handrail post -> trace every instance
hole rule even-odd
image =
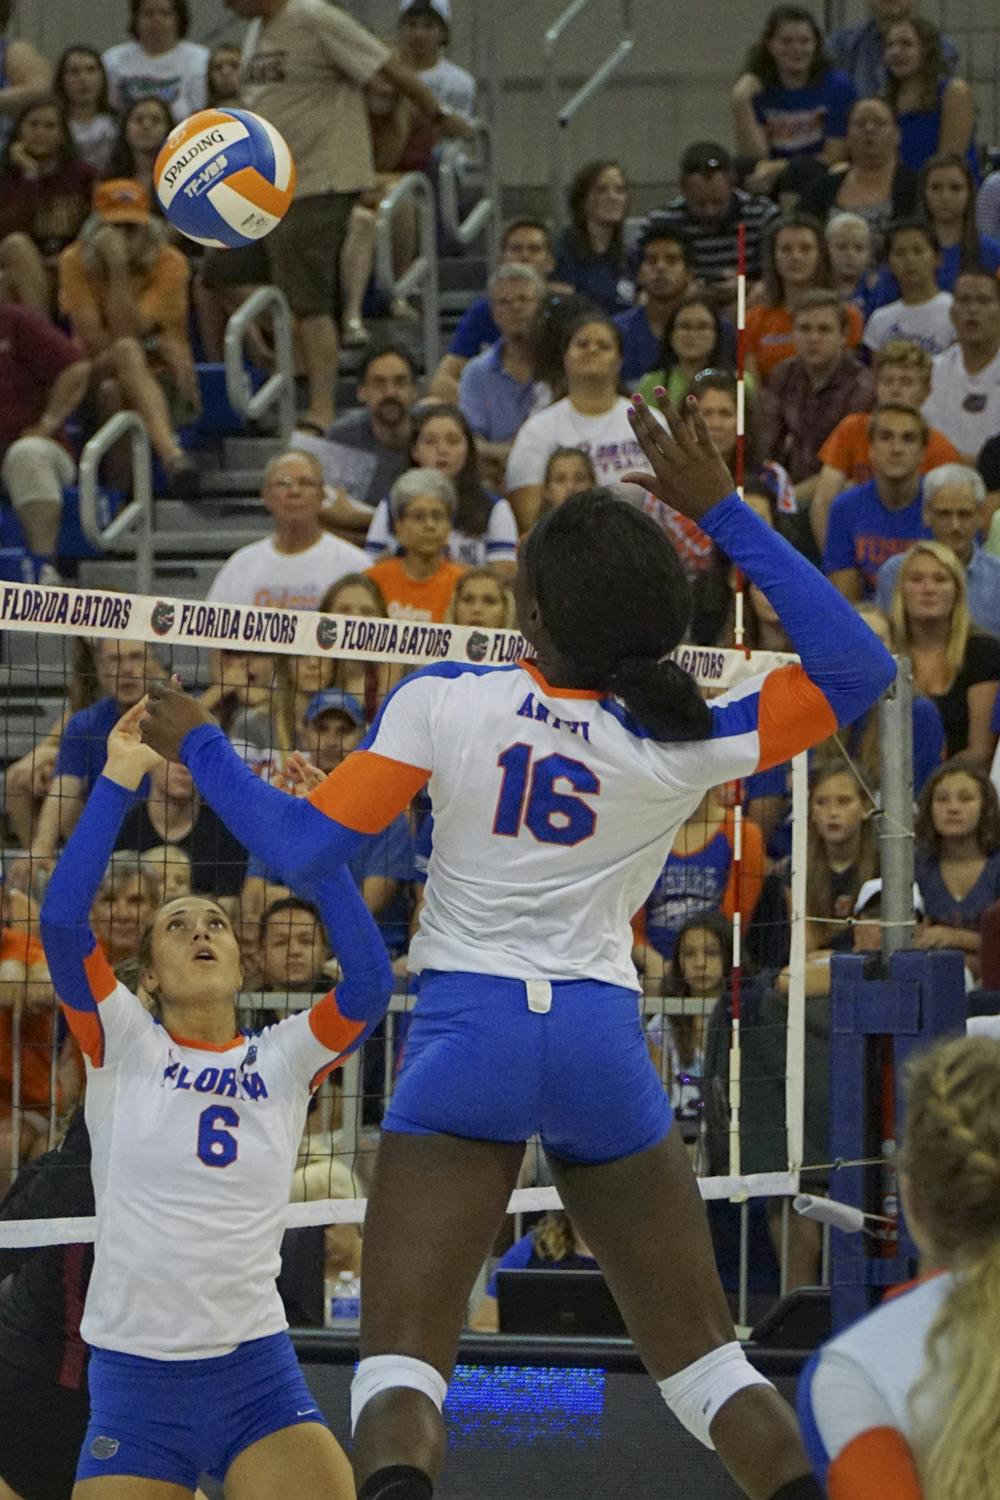
[[[286,440],[294,427],[295,412],[294,358],[292,340],[292,315],[286,298],[279,288],[270,285],[256,288],[227,321],[224,345],[226,391],[231,406],[247,422],[257,420],[273,406],[277,406],[281,439]],[[275,369],[257,393],[251,393],[244,365],[244,347],[250,326],[266,311],[271,311],[274,343]]]
[[[633,0],[621,0],[621,39],[610,54],[560,110],[557,103],[558,84],[555,53],[563,34],[590,4],[590,0],[573,0],[544,35],[542,47],[550,172],[550,213],[554,228],[558,230],[566,221],[565,192],[564,132],[580,108],[603,87],[634,49]]]
[[[83,534],[98,551],[124,551],[120,541],[134,532],[137,590],[144,595],[152,592],[154,556],[152,461],[149,438],[144,423],[135,411],[120,411],[109,418],[87,442],[81,455],[78,477],[80,521]],[[100,463],[111,448],[127,435],[130,443],[132,479],[132,499],[107,526],[102,528],[97,509],[97,498]]]
[[[392,299],[405,297],[411,292],[419,292],[421,297],[425,370],[431,375],[439,363],[439,291],[437,253],[437,219],[435,198],[431,184],[423,173],[411,172],[402,177],[380,201],[376,216],[375,280],[380,290]],[[393,215],[399,204],[411,198],[416,199],[418,218],[418,254],[411,266],[397,279],[393,266],[391,228]]]
[[[491,264],[495,262],[498,245],[499,190],[496,179],[496,168],[490,132],[484,121],[476,119],[469,122],[476,131],[481,150],[481,168],[485,192],[463,221],[460,217],[458,170],[467,146],[464,141],[447,141],[441,152],[438,171],[439,203],[442,226],[448,238],[462,247],[473,243],[485,230],[487,234],[487,251]]]

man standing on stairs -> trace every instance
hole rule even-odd
[[[297,168],[296,198],[284,220],[266,239],[246,248],[209,253],[201,274],[198,300],[207,354],[220,359],[225,311],[218,294],[223,290],[273,283],[285,293],[295,316],[308,387],[308,407],[300,427],[321,437],[333,420],[338,351],[336,327],[337,267],[351,209],[359,194],[375,184],[364,86],[377,74],[410,99],[446,136],[471,137],[471,128],[463,118],[444,109],[432,91],[343,9],[327,0],[225,0],[228,9],[252,22],[244,44],[241,77],[241,104],[272,122],[286,139]]]
[[[365,571],[371,562],[366,553],[328,533],[319,523],[324,491],[323,470],[318,460],[310,453],[291,451],[273,458],[265,470],[261,499],[275,521],[272,533],[238,550],[221,566],[206,595],[211,602],[284,608],[317,609],[326,590],[346,574]]]

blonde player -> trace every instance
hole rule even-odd
[[[800,1421],[809,1454],[831,1500],[995,1500],[1000,1486],[1000,1043],[984,1037],[968,1037],[935,1045],[918,1058],[909,1076],[901,1185],[906,1220],[930,1274],[887,1298],[877,1309],[826,1344],[805,1368],[799,1390]]]
[[[311,1092],[361,1042],[386,1005],[393,981],[384,946],[346,870],[313,889],[343,967],[344,981],[312,1009],[255,1035],[236,1033],[235,1000],[243,982],[238,940],[223,909],[212,898],[184,895],[161,906],[140,944],[141,984],[156,1004],[154,1016],[114,977],[89,928],[88,913],[122,821],[144,776],[160,759],[139,738],[141,703],[124,715],[109,737],[107,762],[47,888],[41,916],[43,938],[56,992],[87,1061],[86,1119],[93,1147],[92,1172],[97,1209],[95,1260],[80,1331],[93,1350],[89,1373],[91,1412],[73,1494],[81,1500],[162,1500],[193,1493],[202,1470],[224,1481],[227,1500],[268,1500],[285,1493],[292,1473],[296,1500],[345,1500],[354,1493],[348,1464],[303,1381],[275,1284],[285,1205]]]
[[[470,1292],[515,1185],[527,1137],[541,1135],[564,1205],[601,1265],[642,1356],[669,1406],[756,1500],[802,1500],[818,1494],[790,1411],[739,1349],[717,1277],[700,1194],[641,1031],[629,918],[652,888],[677,830],[710,787],[782,761],[863,712],[893,678],[893,660],[837,592],[739,500],[695,405],[684,420],[664,401],[672,435],[637,401],[632,422],[656,474],[630,477],[697,523],[768,594],[804,663],[755,680],[707,704],[669,655],[686,631],[690,595],[673,545],[647,516],[600,488],[572,497],[539,522],[522,546],[516,588],[522,629],[535,648],[536,660],[500,668],[441,663],[414,674],[386,702],[361,747],[303,802],[256,783],[199,705],[175,691],[158,696],[143,734],[165,754],[182,754],[202,792],[238,835],[290,877],[338,865],[365,835],[381,828],[428,782],[435,820],[425,906],[410,955],[423,978],[401,1074],[386,1117],[365,1230],[361,1361],[351,1391],[360,1500],[427,1500],[444,1455],[442,1407]]]

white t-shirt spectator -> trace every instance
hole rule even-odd
[[[118,125],[115,117],[109,114],[97,114],[88,122],[69,120],[69,128],[79,157],[93,166],[101,176],[105,176],[118,134]]]
[[[470,118],[475,114],[476,82],[469,72],[443,57],[432,69],[418,70],[417,76],[436,96],[443,108]]]
[[[209,49],[199,44],[183,40],[167,52],[155,56],[147,54],[135,39],[107,48],[102,58],[108,77],[111,103],[122,114],[138,99],[155,96],[165,101],[177,123],[206,107]]]
[[[291,554],[279,552],[270,536],[239,549],[223,564],[210,587],[206,598],[211,602],[283,608],[317,609],[327,589],[348,573],[362,572],[370,566],[370,558],[362,550],[324,532],[317,542],[303,551]]]
[[[969,374],[966,370],[960,347],[956,344],[934,359],[930,395],[921,410],[928,424],[942,431],[961,453],[974,459],[988,440],[1000,431],[1000,353],[977,374]]]
[[[452,530],[448,544],[448,556],[453,561],[469,567],[477,567],[497,562],[517,561],[518,528],[513,512],[507,500],[494,498],[485,533],[480,536],[471,536],[459,530]],[[388,501],[383,499],[376,508],[366,536],[365,549],[369,556],[365,561],[369,563],[395,544],[390,528],[390,513]]]
[[[942,353],[956,342],[956,332],[950,317],[952,298],[949,292],[941,291],[926,302],[908,305],[899,299],[877,309],[870,315],[864,331],[864,344],[868,349],[879,350],[892,340],[904,340],[916,343],[934,356]]]
[[[618,398],[611,410],[600,415],[587,415],[577,411],[568,397],[529,418],[517,434],[508,459],[506,485],[508,493],[543,483],[547,461],[556,447],[578,448],[589,455],[595,467],[598,485],[609,486],[632,503],[639,503],[642,493],[633,485],[620,485],[618,476],[630,470],[643,470],[648,466],[628,420],[629,400],[623,396]]]

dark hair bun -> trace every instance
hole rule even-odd
[[[624,659],[614,671],[610,684],[612,692],[622,700],[630,713],[658,740],[676,742],[708,739],[711,733],[711,712],[692,677],[671,659],[656,661],[632,657]]]

